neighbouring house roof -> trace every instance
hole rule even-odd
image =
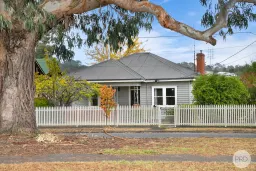
[[[127,56],[118,60],[110,60],[94,65],[88,67],[75,72],[69,74],[74,76],[78,79],[91,81],[112,80],[155,80],[164,79],[168,80],[177,79],[194,78],[197,74],[192,70],[188,69],[156,55],[146,52],[148,53],[139,53]]]
[[[36,63],[39,67],[41,71],[45,74],[48,74],[49,72],[49,68],[48,67],[45,59],[36,59]]]

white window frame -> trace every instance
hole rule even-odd
[[[163,105],[158,105],[156,106],[165,107],[173,107],[177,105],[177,86],[152,86],[152,106],[154,106],[154,89],[159,88],[161,88],[163,91]],[[174,88],[175,90],[175,105],[166,105],[166,89],[168,88]]]

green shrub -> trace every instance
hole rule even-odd
[[[174,108],[168,108],[167,110],[166,108],[165,114],[169,116],[172,115],[174,115]]]
[[[201,76],[197,77],[193,84],[193,89],[192,94],[193,92],[195,104],[202,105],[213,105],[234,104],[247,104],[250,96],[247,89],[240,79],[236,77],[230,77],[218,75],[203,75],[205,76]]]
[[[42,98],[36,98],[35,97],[34,102],[35,107],[41,107],[52,106],[50,102],[46,99]]]

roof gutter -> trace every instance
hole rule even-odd
[[[192,81],[196,80],[193,78],[191,79],[181,79],[167,80],[157,80],[157,82],[177,82],[188,81]]]
[[[92,81],[88,80],[88,82],[97,83],[125,83],[138,82],[136,83],[143,82],[147,83],[154,82],[177,82],[188,81],[192,81],[196,80],[194,78],[190,78],[190,79],[168,79],[160,80],[162,79],[157,80],[159,79],[149,80],[104,80],[98,81],[96,80]]]

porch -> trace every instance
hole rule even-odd
[[[115,101],[117,105],[124,106],[140,106],[141,104],[141,87],[140,85],[132,86],[123,86],[122,83],[120,87],[120,85],[116,86],[117,85],[111,85],[114,90],[115,88],[116,92],[114,98]],[[81,105],[90,106],[100,106],[100,97],[93,97],[91,100],[87,100],[89,101],[84,103]],[[82,106],[78,104],[73,106]]]

